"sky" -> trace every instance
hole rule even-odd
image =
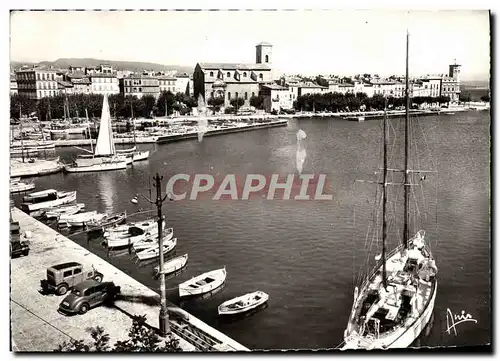
[[[462,65],[462,80],[484,80],[489,78],[490,60],[490,35],[489,12],[479,10],[406,11],[400,10],[299,10],[295,11],[135,11],[95,12],[89,11],[57,12],[12,12],[10,21],[11,60],[33,62],[63,58],[94,58],[108,60],[141,61],[164,64],[194,66],[199,62],[226,62],[249,63],[255,62],[255,45],[263,40],[273,45],[272,65],[277,73],[314,75],[319,74],[351,75],[361,73],[374,73],[382,75],[405,74],[406,28],[410,33],[410,75],[439,74],[448,72],[448,65],[456,62]]]

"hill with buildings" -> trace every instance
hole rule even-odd
[[[144,62],[120,61],[89,58],[61,58],[54,61],[44,61],[37,63],[30,63],[14,61],[11,61],[11,69],[16,69],[24,65],[30,66],[35,65],[53,66],[57,68],[67,69],[69,66],[78,67],[84,66],[91,67],[99,66],[101,64],[106,64],[110,65],[117,70],[128,70],[136,72],[141,72],[144,70],[150,70],[159,72],[162,71],[175,70],[179,73],[186,73],[190,74],[193,72],[194,66],[171,65],[165,65],[156,63]]]

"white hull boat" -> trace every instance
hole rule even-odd
[[[103,229],[112,226],[116,224],[119,224],[126,220],[127,215],[126,211],[121,213],[110,216],[107,216],[100,220],[96,221],[92,221],[87,224],[88,227],[99,227]]]
[[[68,192],[59,192],[55,190],[52,189],[48,190],[32,193],[23,199],[24,202],[20,205],[22,210],[30,212],[40,210],[44,208],[54,207],[73,202],[76,200],[76,191]]]
[[[113,248],[131,246],[137,242],[141,241],[148,238],[156,237],[158,233],[157,229],[152,229],[144,233],[140,234],[134,236],[130,235],[123,237],[118,238],[106,237],[106,241],[108,248]]]
[[[104,214],[95,213],[95,214],[89,217],[85,217],[79,218],[79,214],[74,214],[75,218],[70,220],[67,220],[66,223],[67,223],[69,227],[83,227],[87,226],[87,223],[93,223],[98,222],[103,219],[108,215]]]
[[[71,173],[84,172],[107,171],[125,169],[127,168],[127,163],[124,161],[119,161],[115,162],[112,161],[108,162],[103,162],[103,163],[86,166],[65,166],[64,168],[66,172]]]
[[[179,296],[181,297],[199,295],[207,293],[217,288],[222,285],[225,281],[227,274],[225,267],[222,269],[214,270],[200,275],[189,280],[183,283],[179,284]]]
[[[35,184],[34,182],[28,183],[24,183],[19,181],[12,181],[11,179],[10,186],[10,193],[18,193],[23,192],[34,189],[35,188]]]
[[[218,307],[218,311],[219,315],[232,315],[246,312],[256,308],[260,306],[266,302],[269,298],[268,294],[261,291],[257,291],[255,292],[246,294],[227,301],[223,303]]]
[[[146,260],[154,258],[159,257],[160,253],[160,249],[159,245],[155,245],[155,246],[142,250],[136,253],[137,258],[140,260]],[[177,243],[177,237],[163,243],[163,254],[165,254],[171,251],[176,247]]]
[[[425,236],[425,231],[421,230],[410,238],[410,230],[416,222],[409,222],[411,212],[409,199],[415,197],[414,193],[424,193],[426,175],[435,171],[417,170],[408,169],[409,164],[421,164],[419,159],[410,162],[411,148],[415,145],[410,143],[407,132],[411,133],[409,117],[409,106],[405,109],[404,132],[404,169],[391,169],[388,165],[388,130],[387,111],[384,111],[383,128],[383,167],[378,180],[373,182],[383,188],[380,192],[382,209],[381,230],[373,231],[372,241],[381,237],[382,245],[382,253],[374,258],[378,262],[359,287],[355,287],[353,303],[344,335],[344,345],[341,349],[374,349],[405,348],[412,344],[431,319],[437,290],[437,268],[433,258],[430,245]],[[404,194],[403,224],[402,243],[387,253],[386,248],[389,237],[397,239],[396,235],[388,232],[388,196],[392,194],[387,191],[388,185],[401,187]],[[406,87],[409,87],[408,62],[409,37],[407,33],[406,76]],[[402,172],[402,180],[393,182],[392,177],[387,174],[391,171]],[[409,197],[410,187],[421,187],[421,192],[412,190],[413,197]],[[375,223],[379,224],[377,216]],[[393,219],[398,219],[395,214]],[[394,228],[399,228],[397,223]]]
[[[158,223],[153,219],[147,219],[149,220],[140,221],[121,225],[117,225],[107,229],[105,233],[104,232],[104,237],[109,238],[121,238],[128,237],[129,230],[133,227],[138,228],[143,231],[143,233],[149,232],[149,231],[158,227]],[[165,221],[163,221],[162,227],[165,227]]]
[[[44,209],[41,210],[45,212],[45,217],[50,219],[51,218],[57,218],[63,216],[72,215],[77,213],[86,206],[85,205],[84,203],[77,203],[79,204],[62,207],[56,207]]]
[[[145,160],[149,158],[149,151],[138,151],[133,153],[133,160],[134,162],[137,161]]]
[[[188,254],[185,254],[185,255],[178,257],[172,259],[164,263],[163,272],[161,273],[168,274],[173,273],[185,267],[187,263],[188,259]],[[155,271],[158,275],[160,273],[159,266],[155,266]]]
[[[158,244],[158,238],[155,234],[155,236],[151,237],[138,241],[133,244],[133,247],[136,251],[149,248],[157,244]],[[173,228],[169,228],[163,232],[163,241],[166,242],[173,238]]]
[[[68,222],[71,221],[75,221],[88,220],[92,218],[93,216],[97,215],[97,211],[88,211],[88,212],[72,214],[61,215],[58,219],[58,224],[65,224],[69,225]]]
[[[136,150],[137,149],[135,145],[133,148],[117,150],[116,151],[117,154],[128,155],[129,155],[133,154]]]
[[[54,160],[41,160],[37,159],[33,161],[29,161],[23,162],[18,159],[11,159],[10,164],[10,174],[11,178],[14,177],[24,177],[39,176],[46,175],[59,172],[63,169],[63,165],[59,161],[59,157]]]

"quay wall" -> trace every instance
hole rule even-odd
[[[99,257],[47,226],[16,208],[11,208],[12,219],[19,222],[22,235],[29,230],[31,234],[29,255],[11,260],[11,334],[13,350],[21,352],[38,351],[52,351],[65,341],[72,339],[92,340],[86,329],[90,327],[102,326],[109,335],[111,345],[117,341],[126,339],[132,321],[130,315],[146,315],[148,324],[158,329],[159,295],[155,292]],[[94,267],[105,276],[103,281],[112,281],[121,288],[121,295],[113,307],[102,306],[89,310],[85,315],[67,316],[60,314],[57,309],[64,296],[43,295],[39,292],[41,280],[46,278],[46,269],[52,265],[71,261],[79,262],[86,267]],[[247,348],[174,305],[169,303],[170,326],[174,336],[179,340],[181,348],[185,351],[249,351]],[[175,318],[174,314],[183,315]]]

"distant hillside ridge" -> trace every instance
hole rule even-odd
[[[179,73],[185,73],[192,74],[195,66],[175,65],[165,65],[156,63],[127,61],[104,60],[91,58],[61,58],[54,61],[43,61],[38,63],[34,63],[11,61],[11,69],[16,69],[24,65],[30,66],[35,65],[53,66],[56,68],[67,69],[69,66],[80,67],[84,66],[91,67],[97,66],[101,64],[107,64],[112,66],[116,70],[128,70],[136,72],[139,72],[143,70],[164,71],[171,70],[175,70]]]

